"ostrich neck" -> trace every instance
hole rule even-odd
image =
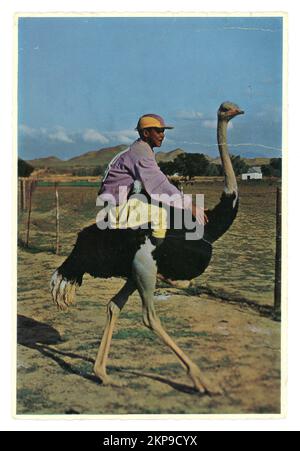
[[[218,123],[217,134],[219,150],[223,168],[225,179],[225,190],[224,188],[225,193],[230,194],[237,192],[237,183],[235,174],[232,165],[228,149],[227,140],[227,131],[228,121],[218,119]]]

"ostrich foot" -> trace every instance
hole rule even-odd
[[[197,368],[192,370],[188,373],[193,382],[195,390],[202,394],[213,395],[220,395],[223,393],[220,387],[219,387],[212,383],[207,381],[198,368],[196,367]]]
[[[102,384],[102,385],[116,387],[122,387],[126,385],[124,382],[114,380],[114,379],[107,375],[107,373],[103,371],[98,371],[94,369],[94,372],[97,377],[98,377]]]
[[[190,286],[191,282],[188,280],[183,280],[177,281],[169,279],[163,276],[162,274],[158,273],[157,275],[157,279],[158,281],[171,286],[175,288],[184,289],[188,288]]]

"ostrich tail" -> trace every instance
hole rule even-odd
[[[79,233],[76,242],[72,251],[70,254],[57,270],[53,274],[50,283],[50,288],[54,303],[62,310],[66,310],[68,306],[74,302],[75,296],[75,291],[77,287],[81,286],[84,273],[89,269],[89,264],[93,249],[95,248],[95,240],[91,240],[90,226]]]
[[[51,278],[50,284],[50,288],[53,300],[53,301],[57,306],[59,310],[67,310],[68,306],[75,302],[75,294],[76,288],[80,284],[75,280],[68,280],[59,272],[59,268],[53,274]]]

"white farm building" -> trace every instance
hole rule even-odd
[[[242,180],[251,180],[255,179],[257,180],[262,179],[263,175],[262,174],[261,167],[256,166],[254,167],[249,168],[247,173],[243,173],[241,176]]]

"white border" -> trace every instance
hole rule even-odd
[[[161,419],[157,420],[150,419],[133,421],[129,415],[126,420],[109,419],[105,420],[65,420],[49,420],[45,421],[13,419],[11,415],[12,411],[11,399],[12,383],[12,374],[9,369],[13,367],[8,350],[2,358],[3,345],[7,347],[12,337],[10,325],[8,318],[13,318],[10,302],[11,293],[10,286],[10,273],[11,250],[9,240],[13,222],[9,214],[5,214],[5,224],[1,223],[1,239],[5,238],[2,248],[8,255],[2,270],[4,288],[2,292],[1,311],[0,317],[1,321],[0,331],[1,335],[1,370],[0,397],[1,401],[0,414],[0,427],[6,430],[155,430],[297,430],[298,399],[299,370],[290,357],[289,362],[289,399],[287,420],[264,420],[265,416],[260,416],[260,420],[253,420],[251,415],[247,421],[239,419],[231,420],[234,416],[223,416],[223,420],[191,420],[189,415],[180,418],[180,424],[174,417],[166,421]],[[5,71],[10,68],[0,89],[5,88],[1,97],[4,101],[3,113],[5,127],[1,133],[1,141],[4,136],[3,156],[4,168],[12,168],[15,161],[9,151],[12,144],[12,127],[11,120],[13,86],[12,81],[13,68],[12,53],[12,20],[13,13],[25,10],[29,12],[62,10],[66,12],[70,12],[70,5],[65,1],[45,1],[42,5],[37,1],[23,1],[11,0],[3,14],[1,5],[1,30],[4,30],[5,38],[1,43],[5,57]],[[294,91],[299,79],[299,69],[296,64],[298,51],[296,35],[298,14],[296,4],[289,1],[281,2],[268,2],[260,0],[251,2],[248,7],[251,11],[270,11],[290,11],[290,32],[293,44],[290,49],[289,92]],[[71,11],[96,11],[100,9],[104,11],[124,11],[124,4],[110,0],[108,9],[105,4],[94,1],[85,0],[84,2],[72,2]],[[291,300],[289,308],[293,313],[289,315],[289,335],[292,341],[298,342],[299,338],[293,334],[298,332],[298,315],[291,309]],[[149,16],[153,15],[153,11],[174,11],[181,11],[183,7],[170,2],[164,2],[163,7],[155,5],[156,1],[151,1],[152,10]],[[8,173],[8,181],[4,178],[6,190],[2,188],[3,212],[11,211],[10,197],[6,195],[7,187],[11,186],[12,174]],[[229,0],[226,4],[228,8],[227,12],[242,11],[247,13],[247,6],[238,2]],[[217,15],[222,15],[223,2],[210,0],[209,5],[209,11],[218,11]],[[199,3],[186,0],[185,5],[185,12],[199,10]],[[290,123],[297,117],[299,107],[295,101],[290,107]],[[291,174],[295,174],[294,168],[299,167],[299,156],[296,162],[290,148],[289,159],[295,162],[289,164]],[[126,11],[133,12],[138,11],[140,7],[139,2],[133,2],[129,6],[126,1]],[[296,249],[293,245],[291,254],[296,254]],[[283,134],[287,143],[287,131]],[[234,15],[245,15],[242,13],[234,13]],[[291,221],[296,226],[297,220]],[[285,161],[285,170],[288,162]],[[285,90],[285,102],[287,101]],[[3,302],[9,304],[3,306]],[[286,379],[287,375],[281,379]]]

